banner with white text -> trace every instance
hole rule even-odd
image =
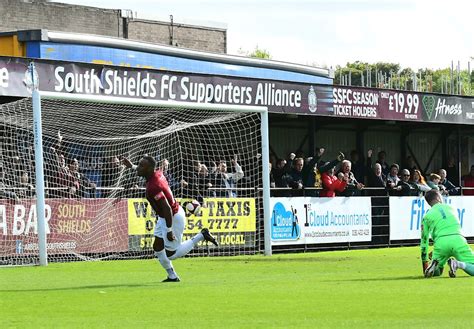
[[[46,199],[45,210],[45,217],[48,255],[75,253],[123,252],[128,250],[127,217],[127,203],[125,199],[112,203],[105,199]],[[35,200],[24,200],[18,201],[0,200],[0,256],[21,255],[33,255],[38,254],[37,217]]]
[[[41,91],[91,95],[97,95],[200,103],[267,106],[270,113],[288,113],[302,115],[331,116],[350,118],[420,122],[438,122],[474,125],[474,98],[471,97],[358,87],[300,83],[291,81],[279,81],[170,71],[57,61],[34,59],[39,78]],[[27,69],[30,59],[5,57],[0,56],[0,96],[29,97],[30,93],[24,82],[28,75]]]

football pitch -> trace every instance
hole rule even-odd
[[[342,328],[426,328],[471,327],[474,317],[474,287],[472,279],[459,269],[457,279],[449,278],[446,268],[441,278],[422,279],[418,248],[394,248],[388,249],[324,252],[300,254],[277,254],[270,257],[255,256],[201,258],[187,258],[173,261],[182,283],[160,283],[166,274],[155,260],[138,260],[101,262],[53,263],[46,267],[0,268],[0,328],[241,328]]]

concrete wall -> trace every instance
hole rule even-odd
[[[222,53],[226,53],[226,30],[213,28],[180,24],[171,24],[167,22],[161,22],[146,20],[128,19],[128,39],[139,40],[170,45],[172,40],[172,45],[179,47],[213,52]]]
[[[0,32],[33,29],[45,29],[53,31],[59,31],[101,35],[115,37],[122,37],[134,40],[139,40],[161,44],[170,45],[171,35],[173,35],[173,46],[220,53],[226,53],[226,29],[174,23],[172,28],[170,22],[162,22],[132,18],[122,18],[120,10],[107,9],[35,0],[0,0]]]
[[[122,37],[123,28],[120,10],[114,10],[49,2],[39,1],[5,0],[0,0],[0,31],[8,31],[32,29],[45,29],[56,31],[73,32],[118,37]]]

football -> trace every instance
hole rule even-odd
[[[201,206],[201,205],[197,200],[193,200],[189,202],[185,205],[187,212],[190,214],[195,215],[199,213]]]

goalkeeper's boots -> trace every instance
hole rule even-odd
[[[173,279],[172,279],[168,277],[166,279],[161,282],[180,282],[180,281],[179,277],[177,277]]]
[[[451,258],[447,261],[449,268],[449,275],[451,278],[455,278],[456,276],[456,272],[458,268],[458,265],[457,260],[453,259],[455,258]]]
[[[426,270],[425,270],[424,274],[425,278],[429,278],[433,277],[438,266],[438,262],[437,260],[433,260]]]
[[[206,241],[210,242],[216,246],[218,246],[217,240],[210,233],[208,228],[203,228],[201,231],[201,233]]]

